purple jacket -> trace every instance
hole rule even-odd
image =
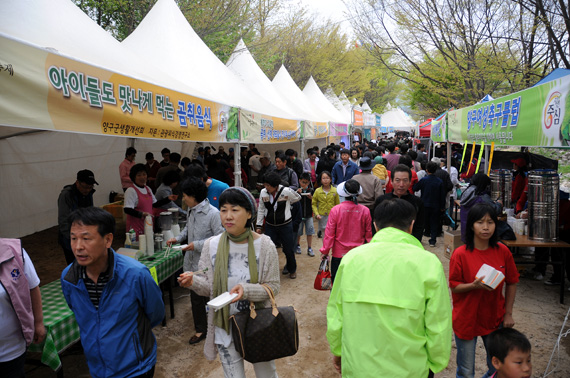
[[[19,239],[8,239],[0,238],[0,281],[7,293],[14,310],[20,322],[24,339],[28,347],[31,343],[34,335],[34,322],[30,291],[28,281],[24,273],[23,251]]]

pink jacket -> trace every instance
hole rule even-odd
[[[332,248],[332,257],[341,258],[352,249],[370,241],[372,237],[370,210],[363,205],[353,203],[352,201],[344,201],[338,205],[334,206],[330,212],[323,240],[323,246],[320,250],[320,252],[327,255]]]
[[[32,342],[35,330],[30,291],[27,278],[24,273],[23,253],[20,240],[18,239],[6,239],[0,238],[0,281],[8,294],[13,308],[20,322],[26,343],[29,346]]]
[[[125,158],[121,163],[119,167],[119,170],[122,188],[127,188],[133,185],[129,175],[131,168],[136,164],[134,161],[130,161]]]

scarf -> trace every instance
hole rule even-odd
[[[257,264],[253,242],[253,235],[250,228],[243,233],[234,237],[226,231],[223,232],[220,238],[215,261],[213,287],[213,297],[215,298],[228,290],[228,268],[230,248],[230,241],[237,243],[242,242],[248,238],[248,262],[250,274],[250,283],[258,283],[258,273]],[[230,325],[229,318],[229,306],[225,306],[214,314],[214,325],[225,330],[229,334]]]

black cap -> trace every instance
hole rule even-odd
[[[81,182],[83,182],[89,185],[91,185],[95,184],[99,185],[95,180],[93,171],[87,170],[82,170],[77,173],[77,180]]]

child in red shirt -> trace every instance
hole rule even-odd
[[[510,328],[514,326],[512,312],[518,279],[519,275],[511,253],[507,247],[498,242],[498,236],[496,231],[497,217],[495,210],[490,204],[480,203],[472,207],[468,215],[466,231],[466,245],[460,247],[455,250],[450,261],[449,280],[452,293],[453,307],[452,319],[457,348],[457,377],[473,377],[475,369],[474,363],[476,342],[479,335],[482,339],[487,353],[488,372],[482,377],[489,377],[496,371],[491,362],[491,358],[487,350],[487,340],[490,333],[502,326]],[[483,277],[475,280],[475,275],[483,264],[487,264],[500,271],[504,274],[505,280],[493,290],[482,283]],[[503,296],[504,283],[506,283],[505,296]]]

